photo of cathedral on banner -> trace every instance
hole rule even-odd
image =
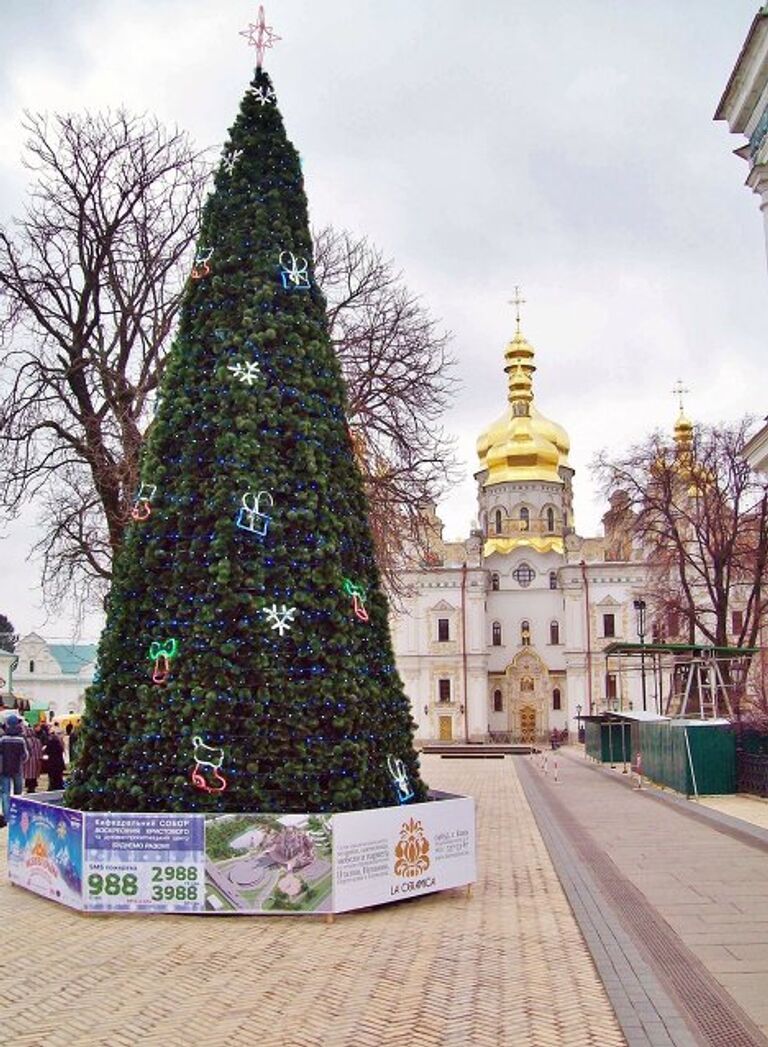
[[[12,797],[9,824],[9,874],[13,884],[84,912],[136,913],[333,914],[472,884],[476,879],[474,801],[470,798],[431,792],[429,802],[336,814],[152,814],[81,812],[59,806],[53,796]]]

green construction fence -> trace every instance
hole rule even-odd
[[[585,749],[586,755],[599,762],[608,763],[629,762],[632,754],[631,731],[629,722],[605,722],[587,721],[585,725]]]
[[[737,789],[735,736],[729,725],[709,724],[705,722],[683,723],[669,722],[638,724],[639,749],[642,755],[642,773],[652,780],[685,795],[717,795],[734,793]]]
[[[585,754],[599,762],[614,764],[625,762],[636,765],[637,753],[641,753],[642,773],[652,781],[686,795],[717,795],[735,793],[737,785],[735,735],[729,725],[700,722],[677,722],[673,720],[647,723],[634,721],[586,722]]]

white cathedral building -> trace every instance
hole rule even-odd
[[[627,526],[628,508],[618,493],[604,519],[604,538],[579,538],[572,527],[573,471],[569,464],[569,439],[563,428],[540,413],[533,399],[534,350],[521,333],[518,319],[516,333],[506,349],[504,369],[508,379],[507,410],[477,439],[478,528],[464,542],[446,543],[433,506],[428,513],[432,539],[425,563],[404,573],[408,593],[392,621],[397,664],[411,702],[419,740],[470,742],[546,739],[553,729],[575,731],[579,717],[609,709],[642,710],[642,683],[637,672],[629,673],[603,654],[605,646],[620,640],[638,643],[636,601],[643,601],[645,568],[641,553],[633,547]],[[692,428],[681,412],[674,434],[679,442]],[[648,681],[647,709],[654,712],[659,698]]]

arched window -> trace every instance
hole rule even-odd
[[[503,712],[503,699],[501,690],[495,689],[493,696],[493,708],[494,712]]]
[[[550,533],[554,532],[555,528],[555,516],[554,509],[550,507],[546,510],[547,529]]]
[[[532,677],[525,677],[521,678],[520,685],[520,691],[524,693],[530,693],[534,691],[534,681]]]
[[[500,586],[500,579],[498,573],[493,573],[491,576],[491,589],[494,591],[498,591]]]
[[[34,660],[30,660],[29,663],[29,674],[34,673],[35,669],[35,664]]]
[[[528,620],[523,620],[521,623],[521,637],[520,641],[522,646],[526,646],[530,645],[530,624]]]
[[[568,515],[567,511],[563,511],[563,525],[564,529],[567,529],[568,523]]]
[[[559,621],[550,621],[550,645],[559,645],[560,641]]]
[[[557,571],[549,571],[549,586],[550,590],[557,590]]]
[[[552,708],[556,711],[561,709],[561,692],[559,688],[554,688],[552,694]]]
[[[501,646],[502,642],[502,631],[500,622],[494,621],[492,624],[492,646]]]
[[[495,533],[499,536],[502,532],[502,512],[499,508],[494,513]]]
[[[529,511],[527,507],[521,507],[520,512],[520,523],[521,531],[528,531],[530,523],[530,515]]]

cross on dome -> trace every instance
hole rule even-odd
[[[681,414],[684,410],[683,396],[691,391],[684,386],[679,378],[672,390],[673,395],[677,397],[679,402],[679,407]]]
[[[520,287],[515,284],[515,296],[508,304],[514,305],[516,310],[516,323],[517,333],[520,332],[520,304],[526,304],[526,300],[520,296]]]

